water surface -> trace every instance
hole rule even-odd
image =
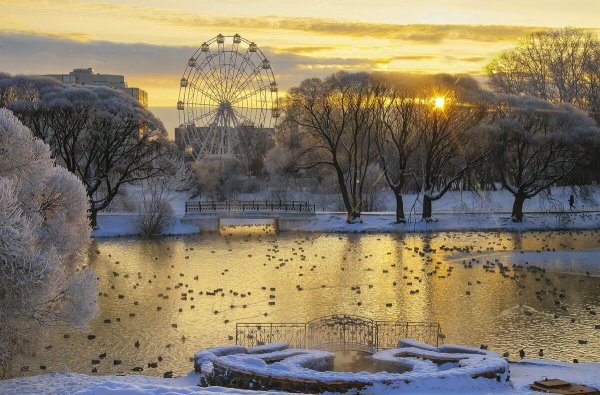
[[[24,358],[18,365],[29,367],[29,374],[40,373],[39,365],[46,365],[46,371],[67,370],[80,373],[131,374],[141,369],[140,374],[159,376],[168,371],[181,376],[194,368],[190,357],[201,348],[234,343],[235,322],[301,322],[331,314],[354,314],[378,320],[425,321],[439,322],[446,337],[444,342],[486,347],[501,353],[508,352],[511,359],[518,359],[519,350],[524,349],[527,357],[537,357],[541,349],[545,358],[563,360],[600,361],[600,321],[596,312],[600,303],[600,278],[511,267],[522,251],[532,254],[552,253],[560,261],[560,251],[591,251],[600,247],[600,233],[596,231],[508,233],[450,233],[401,235],[381,234],[276,234],[268,227],[225,229],[219,234],[162,238],[153,240],[121,239],[95,241],[90,250],[89,263],[100,277],[99,294],[100,311],[87,332],[61,327],[51,328],[45,349],[35,358]]]

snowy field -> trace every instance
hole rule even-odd
[[[90,376],[79,374],[57,373],[0,381],[0,393],[8,395],[59,394],[96,395],[123,395],[144,394],[179,395],[196,394],[200,395],[223,394],[247,395],[254,394],[283,394],[279,392],[259,392],[236,390],[218,387],[201,388],[197,386],[198,378],[197,374],[192,372],[188,376],[175,379],[161,379],[139,376]],[[528,389],[530,384],[545,377],[561,379],[595,388],[600,388],[600,363],[584,363],[576,364],[537,359],[526,359],[520,362],[510,363],[511,383],[508,387],[497,386],[487,380],[474,380],[470,387],[450,389],[453,384],[449,382],[443,394],[539,394]],[[404,388],[406,394],[430,394],[441,393],[438,388],[431,388],[428,383],[417,382]],[[373,392],[377,394],[391,395],[391,393],[383,391],[379,388],[372,388]]]

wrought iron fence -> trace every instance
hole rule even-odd
[[[307,213],[314,213],[316,208],[314,204],[311,204],[307,201],[223,201],[219,202],[215,201],[187,201],[185,204],[185,213],[207,213],[230,212],[284,212]]]
[[[443,339],[441,335],[441,328],[438,323],[420,322],[407,322],[385,321],[375,321],[375,349],[384,349],[395,348],[399,339],[408,338],[424,343],[438,346]]]
[[[290,347],[297,348],[302,348],[306,346],[306,323],[236,323],[236,344],[248,347],[257,346],[277,342],[284,342],[288,343]]]
[[[236,323],[236,344],[248,347],[258,346],[275,342],[285,342],[294,348],[311,348],[331,350],[348,349],[366,351],[374,351],[396,347],[399,339],[410,338],[420,342],[437,346],[444,341],[439,323],[424,322],[374,321],[363,317],[348,315],[333,315],[331,316],[323,317],[304,323]]]

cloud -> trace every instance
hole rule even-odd
[[[236,30],[251,29],[283,31],[295,31],[323,35],[331,35],[360,38],[368,37],[373,38],[407,41],[425,44],[438,44],[444,41],[453,40],[484,42],[514,41],[536,31],[551,30],[547,27],[499,25],[451,24],[398,24],[363,22],[324,18],[267,16],[255,17],[201,17],[184,13],[177,14],[169,11],[158,13],[141,13],[139,17],[157,22],[180,26],[225,27]]]
[[[165,106],[164,114],[165,120],[169,127],[174,126],[175,116],[172,110],[177,100],[179,89],[179,79],[185,68],[187,60],[198,48],[190,46],[172,46],[135,43],[121,43],[93,40],[85,41],[67,38],[62,35],[46,35],[27,33],[14,33],[0,32],[0,71],[16,74],[40,74],[67,73],[76,67],[92,67],[100,73],[125,75],[126,79],[130,86],[135,86],[148,90],[150,107]],[[410,60],[427,62],[438,59],[443,60],[444,54],[406,55],[391,56],[386,58],[326,57],[305,56],[300,53],[286,52],[274,47],[263,47],[262,49],[270,60],[282,93],[291,87],[298,85],[303,79],[313,77],[323,77],[341,69],[352,71],[370,71],[380,69],[395,60]],[[73,37],[85,39],[86,35],[79,35],[75,33]]]
[[[488,57],[480,56],[470,56],[472,57],[467,57],[457,58],[456,60],[467,62],[480,63],[484,61],[489,59]]]
[[[0,53],[2,54],[1,71],[12,73],[35,74],[66,73],[77,67],[93,67],[97,72],[125,75],[129,81],[142,82],[163,91],[168,89],[169,81],[172,81],[172,91],[175,98],[178,90],[178,80],[185,69],[187,60],[198,48],[190,46],[171,46],[136,43],[132,44],[101,41],[82,41],[64,37],[26,33],[14,33],[0,32]],[[302,79],[315,76],[322,76],[338,69],[359,70],[370,70],[381,64],[388,63],[390,59],[373,59],[330,57],[311,57],[293,53],[281,52],[271,46],[261,48],[270,60],[282,90],[298,84]],[[148,87],[139,86],[148,90],[152,100],[152,92]]]
[[[463,24],[401,24],[369,22],[328,18],[304,17],[290,17],[274,15],[266,15],[253,17],[234,15],[199,15],[194,12],[153,7],[136,6],[127,4],[73,0],[6,0],[9,4],[18,7],[76,10],[82,12],[93,12],[116,15],[124,19],[134,18],[178,27],[199,28],[222,28],[241,31],[253,30],[268,31],[292,31],[323,35],[341,36],[359,38],[367,37],[388,40],[398,40],[426,44],[438,44],[445,41],[454,40],[482,42],[491,42],[514,41],[536,31],[546,31],[554,28],[539,26]],[[291,49],[301,50],[305,53],[311,49],[307,47],[292,47]]]
[[[417,61],[432,60],[439,59],[439,56],[433,55],[399,55],[393,57],[393,60],[408,61]]]
[[[294,47],[288,47],[274,48],[274,52],[279,53],[291,53],[295,54],[308,53],[312,53],[328,51],[339,49],[339,47],[329,46],[296,46]]]

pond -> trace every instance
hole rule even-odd
[[[82,373],[163,375],[167,371],[183,376],[193,368],[192,354],[202,348],[235,343],[235,322],[305,322],[328,314],[353,314],[379,320],[440,322],[446,342],[487,348],[518,360],[521,348],[527,356],[563,360],[600,361],[600,320],[596,312],[600,303],[600,277],[585,274],[592,260],[600,266],[600,232],[450,233],[396,235],[388,234],[277,234],[267,226],[224,228],[221,233],[161,238],[152,240],[124,239],[96,240],[90,249],[88,260],[99,276],[99,313],[86,332],[59,326],[51,328],[43,350],[34,358],[22,358],[18,363],[19,375],[64,370]],[[539,262],[536,256],[559,263],[568,259],[566,267],[575,274],[529,269],[525,261]],[[587,257],[586,270],[579,270],[573,251]],[[523,268],[513,268],[512,263],[523,264]]]

